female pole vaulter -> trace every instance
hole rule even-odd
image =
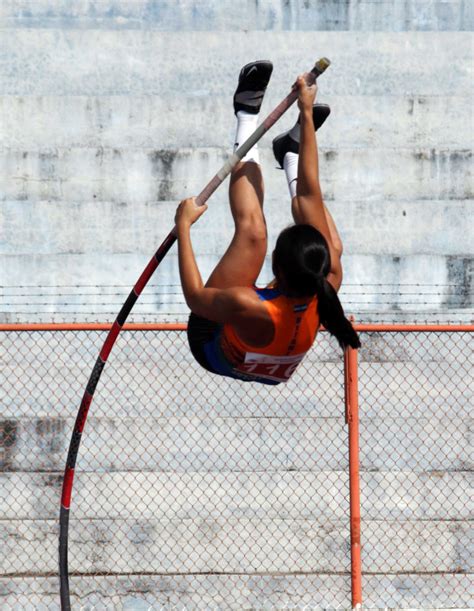
[[[193,251],[190,234],[190,227],[208,207],[197,207],[193,198],[183,200],[178,207],[175,220],[177,230],[180,277],[186,302],[191,310],[188,327],[188,339],[192,353],[200,365],[212,373],[240,380],[275,385],[288,380],[314,342],[320,323],[336,337],[341,347],[360,347],[359,339],[349,320],[345,316],[337,294],[342,282],[342,244],[334,222],[323,201],[319,180],[318,153],[315,133],[329,115],[328,105],[314,104],[317,90],[316,85],[308,86],[303,74],[297,78],[299,117],[293,129],[273,140],[273,151],[278,162],[285,170],[291,198],[291,207],[295,224],[283,230],[278,237],[272,257],[272,266],[275,279],[267,288],[259,289],[255,285],[263,264],[267,249],[266,221],[263,212],[264,188],[257,147],[253,147],[232,172],[229,190],[230,205],[235,224],[235,232],[230,245],[204,286]],[[237,119],[235,150],[257,128],[258,114],[273,67],[269,61],[257,61],[242,67],[234,100],[234,109]]]

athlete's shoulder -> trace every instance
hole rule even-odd
[[[234,303],[232,315],[227,321],[239,339],[250,346],[258,347],[268,345],[272,340],[274,333],[274,327],[272,319],[265,304],[259,297],[254,287],[236,287],[226,290],[228,297]]]
[[[226,299],[236,307],[236,308],[243,309],[250,307],[259,306],[261,307],[261,299],[260,299],[256,289],[252,287],[234,287],[223,290],[223,298]]]

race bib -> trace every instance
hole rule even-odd
[[[239,372],[255,378],[261,378],[279,382],[286,382],[294,372],[306,353],[288,356],[275,356],[256,353],[246,353],[245,361],[235,369]]]

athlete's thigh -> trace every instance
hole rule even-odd
[[[227,250],[219,262],[206,283],[206,287],[217,288],[229,288],[237,286],[253,286],[258,278],[264,262],[267,248],[267,242],[266,237],[261,236],[257,239],[250,237],[243,232],[236,232]]]
[[[264,190],[262,173],[259,165],[251,162],[237,164],[232,173],[229,188],[229,202],[235,225],[234,236],[227,250],[208,280],[206,286],[214,288],[228,288],[236,286],[253,286],[262,268],[266,253],[267,245],[267,235],[265,218],[263,212],[263,206]]]

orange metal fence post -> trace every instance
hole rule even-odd
[[[351,577],[352,609],[361,609],[362,601],[361,567],[360,498],[359,465],[359,428],[358,405],[358,353],[356,349],[346,348],[344,355],[345,401],[345,413],[349,436],[349,472],[350,494],[350,525],[351,547]]]

